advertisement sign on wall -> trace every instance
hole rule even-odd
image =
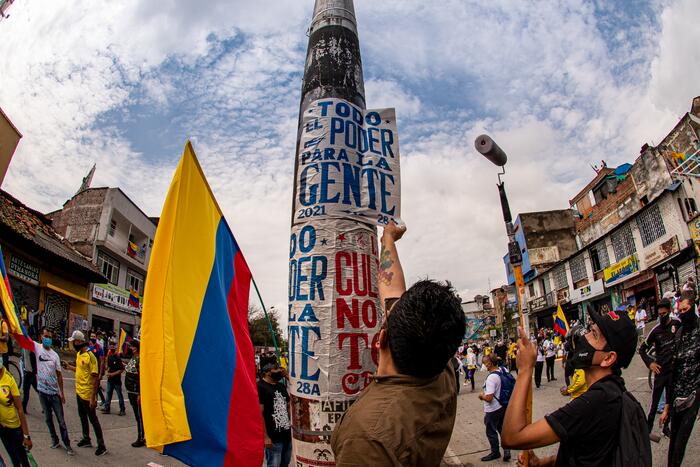
[[[645,259],[647,267],[651,267],[680,251],[679,244],[677,236],[673,236],[672,238],[652,248],[645,249]]]
[[[133,312],[141,312],[142,304],[142,297],[137,295],[132,294],[127,290],[121,288],[108,283],[106,284],[95,284],[93,287],[93,291],[92,295],[94,299],[101,301],[118,309]]]
[[[602,278],[593,282],[588,285],[574,290],[571,295],[571,303],[577,303],[597,297],[604,293],[604,284]]]
[[[604,269],[604,283],[606,287],[608,287],[630,278],[634,275],[638,274],[640,269],[637,253],[635,253]]]

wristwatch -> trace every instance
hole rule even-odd
[[[24,439],[28,440],[32,440],[31,439],[30,435],[26,434],[22,435],[24,436]]]

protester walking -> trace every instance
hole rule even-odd
[[[471,384],[471,391],[474,391],[475,387],[475,383],[474,376],[477,369],[476,361],[476,355],[472,347],[467,347],[466,365],[465,380],[464,385],[467,385],[468,380]]]
[[[19,390],[13,377],[4,365],[0,365],[0,439],[13,465],[19,467],[30,467],[27,453],[32,447],[32,443],[25,415],[21,403]]]
[[[484,422],[486,429],[486,435],[490,446],[491,452],[487,455],[481,458],[481,462],[485,462],[501,458],[499,442],[499,436],[502,430],[506,406],[500,403],[501,391],[501,377],[496,354],[492,354],[483,356],[482,362],[489,373],[485,381],[482,392],[479,395],[479,399],[483,401],[484,409]],[[511,457],[510,450],[504,449],[503,461],[508,462]]]
[[[536,388],[540,388],[541,384],[543,367],[544,367],[545,357],[544,348],[543,350],[542,341],[540,337],[538,337],[536,343],[536,360],[534,372],[534,377]]]
[[[53,332],[45,328],[42,332],[42,344],[34,343],[37,365],[37,388],[40,402],[52,441],[51,448],[56,449],[60,447],[59,437],[56,432],[53,420],[54,414],[58,423],[61,437],[66,452],[69,456],[74,456],[65,420],[63,408],[65,397],[60,359],[58,355],[53,349]]]
[[[31,389],[37,390],[37,382],[36,378],[37,366],[36,356],[34,352],[26,349],[22,349],[21,354],[21,367],[23,374],[23,387],[22,404],[25,414],[27,414],[27,407],[29,400]]]
[[[700,338],[700,327],[695,307],[696,295],[694,289],[689,289],[682,292],[679,309],[680,326],[675,335],[672,368],[671,382],[667,391],[666,404],[661,419],[663,424],[670,416],[670,439],[668,455],[668,467],[676,467],[682,464],[686,447],[694,426],[700,405]]]
[[[638,336],[639,340],[643,338],[644,329],[647,319],[647,314],[645,308],[645,304],[641,303],[634,316]]]
[[[331,443],[337,467],[356,465],[379,466],[436,466],[440,464],[451,437],[456,416],[457,404],[456,382],[449,361],[458,348],[465,334],[465,320],[460,299],[450,284],[427,280],[419,281],[406,290],[405,278],[395,245],[405,232],[405,228],[398,227],[392,222],[384,228],[381,240],[383,261],[379,268],[380,279],[378,289],[380,301],[384,309],[384,321],[377,337],[378,366],[372,381],[363,391],[359,399],[351,405],[333,431]]]
[[[554,374],[555,363],[556,355],[556,351],[554,342],[551,335],[546,338],[542,344],[545,355],[546,369],[546,376],[548,382],[552,381],[556,381]]]
[[[584,370],[579,369],[574,370],[569,386],[562,387],[561,394],[565,396],[569,396],[572,400],[578,397],[587,391],[588,387],[586,382]]]
[[[106,363],[107,391],[104,406],[101,412],[104,414],[109,414],[111,409],[111,402],[114,391],[118,397],[120,411],[118,415],[125,416],[125,405],[122,390],[122,381],[121,376],[124,370],[124,365],[117,349],[117,344],[115,340],[109,340],[109,350]]]
[[[574,369],[583,369],[589,389],[583,394],[538,421],[528,424],[526,412],[527,396],[537,352],[536,345],[528,340],[521,327],[518,357],[519,374],[506,413],[502,434],[503,446],[513,449],[529,450],[560,443],[557,455],[539,459],[531,450],[528,454],[531,465],[547,466],[560,465],[592,465],[607,466],[612,465],[617,449],[621,448],[631,461],[629,465],[651,465],[651,449],[643,410],[626,389],[622,377],[617,375],[631,362],[636,350],[636,332],[634,323],[626,314],[610,311],[602,315],[589,311],[593,323],[586,335],[574,335],[574,348],[571,358]],[[626,430],[620,430],[620,426],[624,421]]]
[[[663,299],[657,304],[658,324],[654,326],[642,343],[639,349],[639,353],[646,366],[654,373],[652,396],[647,418],[649,432],[652,432],[654,421],[659,403],[665,391],[669,389],[671,382],[673,368],[672,363],[674,355],[675,337],[676,330],[680,327],[681,322],[671,318],[671,302],[667,299]],[[668,434],[668,421],[661,430]],[[649,353],[654,350],[654,357]]]
[[[125,374],[124,385],[127,391],[128,398],[137,423],[137,440],[130,445],[134,448],[146,446],[144,427],[140,401],[140,340],[132,339],[129,343],[132,356],[130,360],[127,364],[124,370]]]
[[[94,455],[99,456],[104,455],[107,451],[104,441],[102,431],[96,411],[96,389],[99,383],[99,373],[97,359],[92,351],[88,351],[88,345],[82,332],[75,330],[68,340],[73,346],[76,351],[76,361],[74,366],[62,361],[65,368],[75,371],[76,385],[76,398],[78,409],[78,414],[81,422],[83,438],[77,443],[77,447],[91,447],[92,445],[89,433],[89,427],[88,422],[92,425],[98,445]]]
[[[93,353],[97,359],[98,369],[97,396],[99,403],[103,409],[106,400],[101,385],[101,381],[105,371],[106,355],[105,350],[101,342],[98,338],[98,334],[94,332],[90,334],[90,341],[88,345],[87,350]]]

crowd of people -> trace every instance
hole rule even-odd
[[[380,466],[439,466],[452,434],[457,408],[457,395],[462,385],[475,390],[475,372],[485,370],[487,374],[478,397],[483,402],[485,431],[491,452],[480,460],[486,462],[501,458],[509,461],[512,449],[520,450],[519,463],[527,457],[529,466],[588,465],[650,466],[653,423],[660,402],[662,430],[670,439],[667,463],[671,467],[682,465],[686,446],[698,414],[700,379],[700,327],[696,308],[697,296],[693,282],[660,302],[647,315],[648,304],[636,307],[632,316],[623,310],[588,310],[586,322],[571,321],[567,335],[561,336],[546,328],[528,336],[521,328],[517,339],[463,343],[464,317],[459,298],[449,284],[424,279],[407,289],[396,246],[406,229],[391,224],[385,229],[381,239],[383,255],[389,259],[380,265],[393,280],[380,284],[379,295],[386,313],[377,344],[379,363],[372,382],[339,421],[332,433],[331,445],[337,466],[375,465]],[[265,430],[265,456],[269,467],[289,466],[291,454],[291,431],[286,384],[288,375],[273,352],[257,356],[260,372],[258,389]],[[543,371],[548,381],[556,381],[556,359],[561,358],[565,383],[559,392],[569,400],[558,409],[539,420],[527,422],[527,395],[533,383],[539,389]],[[626,387],[623,373],[638,353],[655,376],[651,407],[647,414]],[[556,455],[540,458],[532,450],[559,443]],[[646,334],[646,326],[654,313],[659,322]]]
[[[67,340],[75,352],[75,361],[71,363],[61,359],[55,348],[57,334],[52,329],[45,327],[39,331],[32,329],[33,350],[23,349],[20,360],[23,373],[23,389],[21,397],[15,379],[5,367],[10,355],[7,347],[0,346],[3,357],[0,367],[0,438],[13,466],[29,467],[29,452],[32,447],[31,435],[25,417],[32,391],[36,392],[51,439],[51,449],[62,448],[69,457],[75,455],[69,435],[64,409],[66,401],[62,368],[75,371],[75,386],[77,410],[82,430],[82,437],[75,445],[80,448],[93,447],[89,429],[91,425],[97,443],[95,455],[102,456],[107,450],[97,410],[104,414],[110,413],[112,395],[116,393],[119,400],[120,416],[127,414],[122,389],[122,380],[137,423],[137,440],[131,445],[135,448],[145,446],[144,433],[140,407],[139,364],[139,352],[140,344],[138,340],[129,340],[127,364],[115,338],[98,332],[91,332],[88,339],[82,331],[76,330]],[[8,344],[6,325],[4,319],[0,325],[0,343]],[[101,380],[106,376],[107,383],[106,397],[102,390]],[[57,433],[54,418],[59,427]],[[0,466],[5,461],[0,459]]]

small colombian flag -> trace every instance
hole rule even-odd
[[[560,305],[558,305],[557,311],[554,315],[554,329],[557,333],[563,337],[565,337],[569,330],[569,325],[567,321],[566,317]]]

